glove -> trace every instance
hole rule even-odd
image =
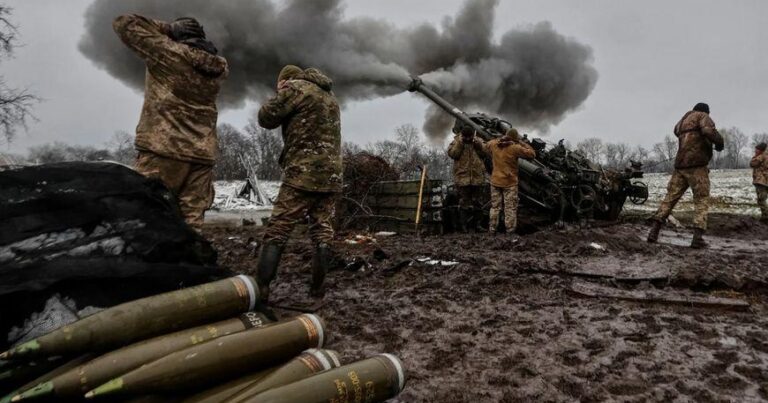
[[[719,152],[723,151],[724,147],[724,144],[720,143],[722,144],[717,144],[715,145],[715,149],[718,153]]]
[[[193,38],[205,38],[205,34],[203,28],[195,18],[185,17],[176,20],[170,24],[170,37],[175,41],[180,41]]]

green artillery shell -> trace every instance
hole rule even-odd
[[[59,358],[55,359],[47,359],[37,360],[32,362],[16,363],[16,365],[8,365],[0,369],[0,391],[10,388],[14,389],[19,385],[27,382],[51,371],[67,362]]]
[[[20,394],[16,401],[28,400],[52,394],[59,397],[80,397],[88,391],[116,377],[169,354],[206,341],[252,328],[263,327],[269,322],[265,315],[255,312],[248,312],[236,318],[212,324],[189,329],[143,341],[106,354]]]
[[[103,350],[121,346],[150,337],[230,317],[253,309],[258,299],[258,288],[255,281],[247,276],[239,276],[215,282],[149,297],[122,304],[99,312],[33,340],[15,347],[0,355],[0,359],[11,359],[80,354],[85,352]]]
[[[268,390],[301,380],[319,372],[329,370],[341,366],[337,353],[331,350],[315,349],[311,349],[306,351],[299,356],[282,366],[269,375],[258,381],[250,385],[227,400],[222,400],[227,403],[245,402],[251,397]]]
[[[221,403],[231,396],[238,393],[245,388],[258,381],[273,372],[277,368],[272,368],[265,370],[261,370],[222,384],[195,394],[180,401],[183,403]]]
[[[405,386],[406,377],[401,363],[395,356],[384,354],[317,374],[296,382],[269,390],[250,398],[245,402],[272,403],[316,403],[341,402],[346,403],[359,402],[372,403],[383,402],[399,394]]]
[[[69,361],[48,373],[43,375],[36,379],[23,385],[19,388],[0,399],[0,403],[10,403],[12,398],[21,390],[25,390],[39,384],[47,381],[60,374],[75,368],[93,358],[93,354],[86,354],[82,356]]]
[[[218,338],[171,354],[127,373],[106,383],[87,393],[85,397],[91,397],[110,394],[130,394],[135,395],[173,392],[217,382],[284,362],[309,348],[322,346],[325,336],[322,322],[315,315],[305,314],[290,320]]]

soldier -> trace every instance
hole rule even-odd
[[[647,241],[652,244],[657,241],[662,224],[668,217],[678,201],[689,187],[692,189],[695,207],[694,226],[694,234],[690,248],[707,248],[703,235],[706,230],[710,188],[709,172],[708,165],[712,157],[712,145],[719,153],[724,147],[724,140],[717,130],[715,124],[709,115],[710,111],[708,105],[704,103],[698,103],[692,110],[686,113],[674,128],[674,133],[678,138],[679,145],[675,161],[675,168],[668,185],[667,194],[652,219],[653,223]]]
[[[760,142],[755,149],[755,154],[750,163],[750,167],[753,168],[753,183],[756,189],[757,197],[757,204],[761,211],[761,221],[768,223],[768,153],[766,153],[766,149],[768,146],[765,142]]]
[[[475,132],[471,127],[465,126],[460,133],[456,134],[447,151],[449,157],[454,160],[453,173],[454,182],[459,198],[459,217],[460,229],[463,233],[467,231],[467,223],[471,221],[473,229],[479,227],[481,219],[482,197],[486,171],[482,150],[483,142],[475,136]]]
[[[284,145],[280,160],[283,173],[282,182],[264,237],[257,268],[262,298],[265,302],[269,293],[269,286],[275,277],[282,252],[291,232],[297,223],[309,217],[310,221],[309,233],[315,245],[310,293],[313,297],[320,297],[324,294],[322,286],[332,260],[331,244],[334,234],[332,223],[337,197],[342,189],[342,161],[340,151],[340,110],[332,88],[332,80],[313,67],[302,71],[298,66],[288,65],[281,70],[277,81],[277,94],[262,106],[258,114],[258,122],[263,128],[274,129],[281,126]]]
[[[140,120],[136,130],[135,148],[139,151],[134,168],[146,176],[159,179],[178,196],[180,208],[188,224],[199,229],[203,222],[205,210],[209,208],[213,200],[212,172],[217,148],[216,124],[218,115],[216,101],[222,84],[228,74],[228,65],[225,59],[217,55],[217,49],[206,37],[202,26],[194,18],[180,18],[169,24],[137,15],[124,15],[115,19],[113,27],[120,39],[146,62],[145,98]]]
[[[516,228],[517,220],[518,192],[518,158],[531,159],[535,158],[535,150],[527,143],[521,141],[517,129],[511,128],[500,138],[491,140],[483,146],[484,151],[492,157],[493,167],[491,178],[491,203],[489,232],[495,235],[498,224],[499,215],[503,204],[506,230],[508,234],[513,234]]]

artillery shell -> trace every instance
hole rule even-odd
[[[9,365],[0,369],[0,391],[6,390],[10,388],[16,389],[16,387],[51,371],[68,362],[58,357],[53,359],[48,359],[38,360],[31,362],[17,363],[17,365]]]
[[[119,305],[99,312],[40,337],[15,347],[5,353],[5,357],[12,359],[29,359],[40,357],[63,355],[74,355],[92,351],[101,351],[121,346],[150,337],[230,317],[253,309],[259,297],[256,282],[250,277],[243,275],[215,282],[148,297]]]
[[[316,403],[339,402],[361,402],[372,403],[383,402],[399,394],[405,386],[406,378],[402,364],[395,356],[384,354],[317,374],[296,382],[269,390],[250,398],[245,402],[272,403]]]
[[[340,362],[337,353],[331,350],[315,349],[310,349],[301,354],[301,355],[290,361],[262,379],[249,385],[228,399],[223,401],[227,403],[237,403],[246,401],[253,396],[273,388],[289,384],[308,377],[319,372],[329,370],[340,366]]]
[[[88,391],[116,377],[169,354],[219,337],[243,331],[247,329],[262,327],[270,323],[262,313],[248,312],[236,318],[212,324],[189,329],[143,341],[106,354],[19,394],[19,398],[14,401],[24,401],[48,395],[54,395],[58,397],[80,397]]]
[[[12,398],[20,391],[28,389],[36,385],[47,381],[60,374],[75,368],[93,358],[93,354],[85,354],[85,355],[71,360],[57,368],[23,385],[16,390],[8,394],[0,399],[0,403],[10,403]]]
[[[241,377],[195,394],[180,401],[183,403],[220,403],[243,390],[243,389],[260,380],[274,371],[277,368],[270,368],[270,369],[258,371]]]
[[[133,395],[175,392],[236,377],[243,374],[272,366],[296,356],[308,348],[321,347],[325,337],[323,324],[315,315],[305,314],[292,319],[261,328],[246,331],[218,338],[171,354],[127,373],[100,386],[86,394],[86,398],[111,394],[129,394]]]

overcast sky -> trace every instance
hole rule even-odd
[[[551,21],[557,31],[591,46],[594,52],[594,64],[600,75],[595,89],[583,106],[551,130],[550,139],[566,138],[574,143],[588,137],[599,137],[606,141],[621,141],[648,146],[669,134],[676,120],[698,101],[709,102],[714,120],[721,127],[737,126],[748,134],[768,131],[768,0],[717,1],[711,0],[644,1],[598,0],[500,0],[495,27],[497,34],[541,21]],[[28,133],[21,132],[11,145],[0,151],[23,152],[30,146],[55,141],[103,146],[117,130],[134,131],[143,96],[92,65],[76,48],[83,31],[83,13],[92,0],[5,0],[14,10],[13,18],[19,26],[23,46],[16,51],[15,58],[0,64],[1,73],[9,85],[28,88],[45,100],[35,110],[39,121],[30,123]],[[421,128],[426,102],[418,96],[406,93],[395,97],[351,104],[342,112],[343,139],[363,144],[389,137],[396,126],[409,122]],[[351,17],[365,15],[386,19],[399,26],[407,26],[425,21],[437,24],[446,16],[455,15],[463,0],[347,0],[346,14]],[[223,111],[219,120],[240,127],[246,124],[257,104],[249,104],[244,109]]]

